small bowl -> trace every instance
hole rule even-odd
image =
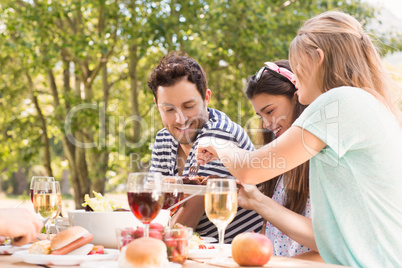
[[[71,226],[82,226],[95,236],[91,243],[98,245],[102,245],[106,248],[118,248],[116,237],[116,229],[128,227],[136,228],[143,225],[133,214],[131,211],[102,212],[90,212],[82,209],[78,210],[68,211]],[[156,218],[152,222],[159,223],[166,227],[170,217],[169,211],[165,210],[161,210]]]
[[[193,233],[193,229],[189,227],[183,227],[174,227],[173,228],[165,227],[163,233],[163,240],[167,247],[168,258],[170,262],[174,262],[176,263],[183,264],[187,259],[189,246],[189,242],[191,238]]]

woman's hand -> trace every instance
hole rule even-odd
[[[214,146],[215,144],[216,146],[216,141],[214,137],[201,137],[198,142],[198,146],[196,152],[196,157],[197,163],[203,165],[211,161],[220,159]]]
[[[237,180],[237,183],[240,185],[238,191],[238,205],[243,208],[249,210],[255,210],[256,208],[256,201],[257,203],[262,194],[263,195],[258,188],[254,185],[244,184]]]
[[[0,209],[0,236],[13,238],[13,245],[20,246],[28,243],[34,240],[43,226],[43,223],[39,220],[37,216],[31,213],[27,209],[15,208],[8,209]]]

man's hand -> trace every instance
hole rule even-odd
[[[37,216],[25,209],[19,208],[11,208],[9,209],[0,209],[0,236],[5,237],[9,237],[13,239],[13,245],[20,246],[28,243],[34,240],[39,232],[43,228],[43,223],[39,220]]]

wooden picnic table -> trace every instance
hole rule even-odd
[[[270,268],[279,267],[285,267],[289,268],[293,267],[302,268],[328,268],[345,267],[341,266],[312,261],[293,258],[281,257],[276,256],[272,256],[271,260],[263,267],[272,267]],[[80,266],[49,266],[37,265],[25,263],[19,258],[17,258],[11,255],[0,255],[0,267],[5,268],[25,268],[42,267],[57,268],[76,267]],[[188,260],[183,264],[182,268],[205,268],[218,267],[218,266],[207,264],[209,263],[202,263],[209,260],[205,259],[198,259],[196,260]],[[233,262],[233,266],[226,266],[229,267],[240,267]]]

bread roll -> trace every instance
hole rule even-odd
[[[143,237],[134,240],[130,242],[127,246],[123,247],[119,257],[119,268],[154,268],[165,267],[168,263],[167,249],[165,243],[158,239],[148,237],[148,238]]]
[[[67,229],[57,234],[51,241],[51,250],[53,251],[64,247],[76,240],[89,233],[86,229],[80,226],[75,226]]]
[[[51,242],[50,240],[44,240],[36,242],[29,248],[29,253],[32,254],[50,254],[51,250],[50,246]]]

